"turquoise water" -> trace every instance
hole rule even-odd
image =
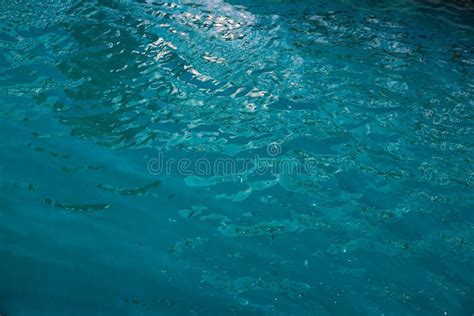
[[[411,1],[250,1],[246,0],[125,1],[0,1],[0,315],[472,315],[474,311],[474,12],[467,3]]]

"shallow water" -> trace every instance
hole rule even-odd
[[[415,1],[337,1],[331,4],[321,1],[110,1],[0,1],[0,313],[4,315],[410,315],[471,315],[474,311],[474,170],[474,11],[465,4]]]

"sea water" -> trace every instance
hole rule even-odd
[[[470,315],[474,313],[474,12],[469,1],[309,1],[189,0],[151,1],[2,0],[0,8],[0,315]]]

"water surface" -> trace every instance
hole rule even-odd
[[[474,154],[474,13],[467,3],[428,1],[253,1],[248,0],[118,1],[17,0],[0,2],[0,312],[5,315],[471,315],[474,311]],[[207,170],[218,161],[231,162],[236,170]],[[292,167],[269,168],[296,161]],[[188,168],[176,165],[189,158]],[[169,170],[158,168],[171,161]]]

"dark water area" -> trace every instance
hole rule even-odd
[[[472,315],[474,311],[474,11],[472,1],[251,1],[247,0],[171,1],[0,1],[0,315]]]

